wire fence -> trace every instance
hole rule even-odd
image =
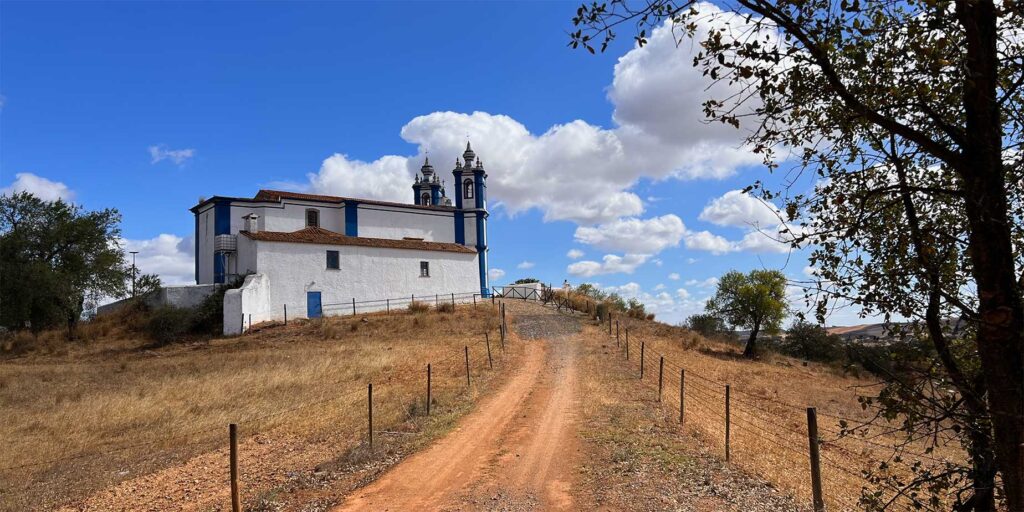
[[[957,461],[912,449],[904,442],[884,443],[885,435],[877,433],[874,437],[853,436],[817,423],[817,417],[840,424],[861,425],[861,421],[736,388],[728,383],[689,368],[677,358],[658,350],[659,340],[643,339],[630,332],[631,321],[626,316],[613,320],[611,311],[600,319],[596,303],[555,293],[551,300],[544,301],[560,310],[585,313],[607,327],[607,336],[615,340],[619,355],[642,384],[656,389],[656,401],[667,407],[678,408],[679,422],[724,451],[725,460],[751,470],[811,501],[814,510],[858,510],[863,508],[861,490],[866,489],[868,470],[880,471],[885,475],[911,475],[916,464],[946,465]],[[886,510],[937,510],[933,504],[884,479],[880,484],[889,494],[880,498],[889,502]],[[628,321],[625,326],[619,322],[624,318]]]
[[[398,356],[399,362],[366,376],[363,384],[352,380],[324,383],[318,395],[283,408],[257,413],[228,412],[217,416],[231,417],[230,440],[223,435],[228,423],[154,437],[136,442],[114,441],[90,445],[87,452],[73,453],[82,446],[66,446],[62,449],[67,455],[0,466],[0,495],[10,496],[29,491],[29,498],[42,488],[66,488],[70,483],[62,478],[94,479],[113,484],[126,478],[108,478],[114,468],[124,467],[133,459],[185,462],[195,457],[212,457],[219,461],[224,449],[232,449],[232,461],[240,454],[244,463],[235,478],[248,484],[246,496],[250,501],[276,476],[300,470],[313,452],[321,461],[351,459],[357,454],[372,453],[391,442],[389,438],[408,432],[389,430],[426,418],[430,413],[449,412],[459,404],[472,402],[481,377],[488,381],[491,371],[505,364],[510,341],[503,304],[486,305],[498,314],[488,313],[487,327],[470,344],[418,353],[414,361]],[[207,482],[211,488],[222,489],[231,476],[222,472],[220,464],[198,464],[188,476],[188,481]],[[370,411],[373,420],[360,424],[359,411]],[[313,445],[295,449],[298,438],[312,441]],[[237,447],[234,437],[239,431],[243,442]],[[368,410],[367,384],[373,387]],[[449,294],[448,299],[458,300],[459,294]],[[148,469],[158,470],[169,465],[157,465]],[[52,443],[58,446],[61,440],[54,438]],[[74,467],[73,475],[63,471]]]

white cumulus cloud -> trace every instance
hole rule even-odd
[[[671,280],[678,280],[680,279],[680,275],[677,273],[673,273],[675,272],[668,274],[668,278]]]
[[[499,268],[491,268],[488,272],[488,276],[490,280],[494,281],[499,280],[506,274],[505,271]]]
[[[534,267],[536,265],[532,262],[528,261],[524,261],[518,264],[517,265],[517,269],[530,269]]]
[[[131,264],[131,255],[126,253],[133,251],[140,251],[136,256],[136,265],[140,274],[157,274],[164,285],[187,284],[195,284],[195,278],[194,241],[192,236],[183,237],[172,234],[161,234],[153,238],[147,239],[128,239],[122,240],[128,263]]]
[[[774,226],[780,224],[780,213],[777,207],[739,190],[733,190],[711,201],[700,213],[699,219],[723,226],[752,227]]]
[[[20,192],[28,192],[45,201],[54,201],[58,199],[62,199],[69,202],[74,200],[75,194],[68,186],[61,182],[52,181],[43,177],[30,173],[16,173],[14,181],[6,187],[0,189],[0,195],[10,195]]]
[[[542,211],[545,220],[569,220],[585,226],[612,222],[623,217],[639,217],[644,211],[644,201],[631,189],[641,179],[666,179],[720,178],[734,174],[740,167],[759,163],[761,159],[742,143],[745,132],[717,123],[705,123],[701,104],[711,97],[728,97],[739,90],[723,81],[715,84],[691,63],[699,45],[677,45],[670,23],[655,29],[644,47],[633,47],[616,63],[607,96],[613,106],[613,127],[600,127],[581,120],[568,120],[533,133],[519,121],[506,115],[483,112],[466,113],[441,111],[415,117],[401,128],[402,139],[418,147],[414,156],[384,155],[368,163],[343,160],[322,166],[302,188],[330,194],[408,201],[411,179],[428,151],[440,177],[451,180],[450,167],[465,148],[467,134],[488,172],[488,194],[493,203],[511,214],[531,209]],[[723,22],[746,27],[744,19],[725,14],[720,17],[702,17],[697,23],[698,39]],[[702,9],[718,9],[708,3]]]
[[[578,227],[575,232],[575,241],[611,251],[626,251],[635,253],[656,254],[668,247],[677,246],[687,230],[681,219],[672,213],[663,216],[646,219],[631,218],[621,219],[591,227]]]
[[[583,257],[585,254],[584,252],[578,249],[572,249],[567,252],[566,256],[571,259],[575,260]]]
[[[631,274],[640,266],[648,260],[651,255],[641,254],[626,254],[623,256],[609,254],[604,256],[601,262],[591,261],[581,261],[568,265],[567,270],[571,275],[583,277],[589,277],[606,274],[621,273]]]

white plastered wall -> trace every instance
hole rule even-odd
[[[454,225],[454,212],[449,210],[404,209],[367,204],[360,204],[358,208],[358,235],[362,237],[393,239],[401,239],[406,237],[421,238],[428,241],[447,242],[455,242]]]

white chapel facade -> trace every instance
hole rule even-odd
[[[195,272],[197,284],[221,284],[245,278],[240,289],[227,291],[224,304],[225,334],[237,333],[256,323],[272,320],[350,313],[353,300],[360,312],[386,308],[385,299],[419,296],[424,299],[455,294],[461,299],[477,294],[488,297],[486,171],[469,144],[453,170],[455,202],[448,198],[442,182],[427,159],[413,180],[413,204],[262,189],[252,198],[214,196],[190,208],[195,217]],[[366,301],[381,301],[378,307]]]

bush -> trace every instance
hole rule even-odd
[[[539,283],[540,281],[539,279],[533,278],[522,278],[517,280],[512,283],[514,285],[520,284],[524,284]]]
[[[436,309],[439,313],[455,313],[455,305],[449,302],[439,303]]]
[[[597,310],[597,316],[602,322],[607,321],[610,310],[609,303],[601,302],[597,304],[596,312]]]
[[[714,315],[705,313],[692,315],[685,320],[684,325],[690,330],[698,333],[707,338],[714,338],[722,336],[730,332],[729,331],[724,320]]]
[[[163,306],[152,311],[146,324],[146,332],[149,338],[160,346],[179,341],[192,331],[195,316],[192,310],[167,306]]]
[[[773,348],[782,353],[790,356],[813,361],[826,362],[833,362],[842,361],[845,357],[845,352],[840,336],[831,334],[822,326],[800,320],[793,324],[785,338],[777,342]]]
[[[408,307],[408,311],[415,314],[424,313],[429,310],[429,306],[427,303],[418,301],[411,301]]]

